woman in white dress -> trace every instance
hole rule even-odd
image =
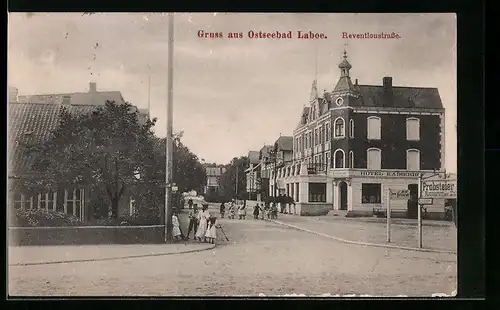
[[[173,227],[172,230],[172,234],[175,240],[179,240],[181,235],[180,226],[180,225],[177,212],[173,212],[172,219],[172,223]]]
[[[207,204],[202,206],[202,211],[198,213],[198,228],[196,233],[196,237],[200,242],[205,241],[205,236],[207,229],[208,224],[208,220],[210,216],[210,214],[207,209],[208,208]]]
[[[214,244],[215,244],[216,238],[217,237],[216,235],[217,231],[216,230],[218,225],[216,217],[211,216],[208,221],[208,227],[206,232],[205,237],[209,243]]]

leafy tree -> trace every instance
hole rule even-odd
[[[233,158],[230,164],[226,166],[226,171],[221,176],[219,182],[219,186],[223,195],[226,197],[232,197],[240,199],[246,198],[246,175],[245,171],[249,166],[249,161],[248,157],[245,156],[237,158]],[[236,183],[238,183],[238,191],[236,194]]]
[[[102,191],[106,195],[112,217],[116,218],[118,214],[118,205],[126,189],[137,183],[136,174],[148,172],[147,165],[154,156],[153,134],[152,128],[157,120],[146,120],[143,124],[139,120],[135,107],[128,103],[122,104],[107,101],[103,107],[99,107],[90,113],[74,115],[65,110],[61,112],[59,125],[53,132],[53,137],[43,144],[32,147],[28,149],[29,154],[34,156],[34,163],[33,168],[38,175],[43,175],[43,179],[39,177],[28,180],[27,186],[33,190],[48,189],[54,190],[70,186],[91,186],[93,191]]]

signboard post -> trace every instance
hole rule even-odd
[[[420,174],[418,184],[418,247],[422,249],[422,215],[421,213],[422,205],[428,205],[433,204],[434,199],[457,199],[457,192],[458,188],[456,179],[440,179],[426,180],[422,178]],[[426,178],[427,179],[436,176],[438,173]]]
[[[390,201],[393,200],[408,200],[410,196],[410,191],[408,190],[391,190],[389,187],[388,191],[387,210],[387,242],[390,243],[391,241],[391,233],[390,229],[391,219],[391,208]]]

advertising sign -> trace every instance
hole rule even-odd
[[[408,200],[410,197],[410,191],[406,189],[404,190],[389,190],[390,198],[392,200]]]
[[[433,203],[433,198],[420,198],[419,197],[418,204],[423,205],[432,205]]]
[[[449,199],[457,199],[457,180],[447,180],[431,180],[422,182],[421,191],[421,197],[424,198]]]

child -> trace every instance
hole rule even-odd
[[[178,217],[177,212],[174,211],[172,217],[172,223],[173,227],[172,230],[172,234],[174,238],[174,240],[178,241],[181,237],[180,225]]]
[[[208,223],[208,227],[206,232],[205,237],[208,243],[215,244],[216,238],[216,229],[221,226],[219,224],[218,226],[217,219],[215,216],[211,216],[209,219]]]
[[[259,213],[261,216],[261,220],[265,220],[264,219],[265,208],[263,204],[262,203],[259,207]]]

